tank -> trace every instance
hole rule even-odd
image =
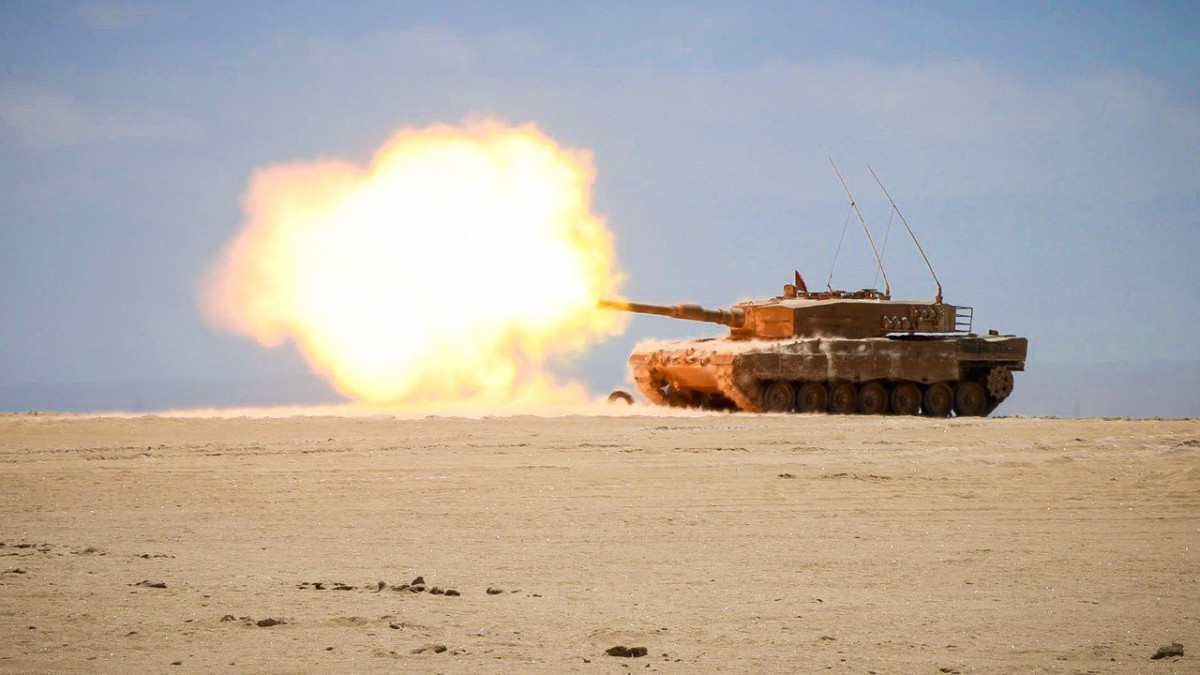
[[[782,296],[739,303],[725,309],[709,309],[693,304],[657,305],[602,299],[601,308],[725,325],[730,329],[727,336],[669,342],[642,342],[628,358],[633,378],[641,394],[654,404],[752,412],[927,415],[936,417],[989,415],[1013,392],[1014,372],[1024,370],[1028,340],[990,330],[985,336],[972,332],[973,308],[943,303],[940,287],[935,301],[891,300],[890,293],[876,290],[808,292],[798,272],[794,284],[786,284]]]

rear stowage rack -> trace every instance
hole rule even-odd
[[[956,306],[955,311],[955,332],[970,333],[972,328],[973,318],[973,308],[965,306]]]

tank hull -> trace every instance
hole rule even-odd
[[[648,400],[663,405],[736,409],[749,412],[861,412],[946,415],[943,403],[948,388],[953,399],[950,407],[959,414],[988,415],[1012,392],[1012,372],[1023,370],[1027,349],[1027,339],[1013,336],[953,335],[908,335],[878,338],[795,338],[780,340],[739,340],[727,337],[637,345],[629,360],[637,387]],[[825,410],[813,409],[820,403],[823,389],[825,397],[837,390],[839,404],[829,400]],[[853,387],[854,411],[846,408],[847,386]],[[923,401],[915,412],[910,402],[916,390]],[[878,400],[881,388],[886,400],[881,411]],[[926,395],[934,397],[924,406]],[[981,404],[978,388],[984,392]]]

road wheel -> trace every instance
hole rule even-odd
[[[974,381],[964,381],[959,384],[955,393],[955,411],[958,416],[979,416],[983,414],[987,405],[987,395],[982,385]]]
[[[854,385],[848,382],[839,382],[833,386],[829,393],[829,409],[832,414],[853,414],[857,409],[858,400],[857,391]]]
[[[922,397],[920,389],[914,383],[900,383],[893,388],[890,398],[891,406],[891,410],[898,415],[917,415],[920,409]]]
[[[762,404],[764,412],[783,413],[792,411],[795,405],[795,391],[789,382],[781,380],[775,380],[767,384],[764,388],[762,396]]]
[[[946,417],[950,415],[954,400],[954,393],[947,383],[935,383],[926,388],[923,399],[923,408],[926,415],[934,417]]]
[[[823,384],[816,382],[805,382],[800,387],[797,396],[797,408],[800,413],[823,413],[827,410],[828,404],[828,392]]]
[[[886,411],[888,404],[888,397],[887,392],[883,385],[878,382],[868,382],[860,388],[858,396],[858,409],[860,413],[868,415],[878,415],[882,414]]]

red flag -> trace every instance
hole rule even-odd
[[[801,275],[797,270],[795,273],[795,285],[798,290],[802,293],[807,294],[808,290],[806,285]]]

